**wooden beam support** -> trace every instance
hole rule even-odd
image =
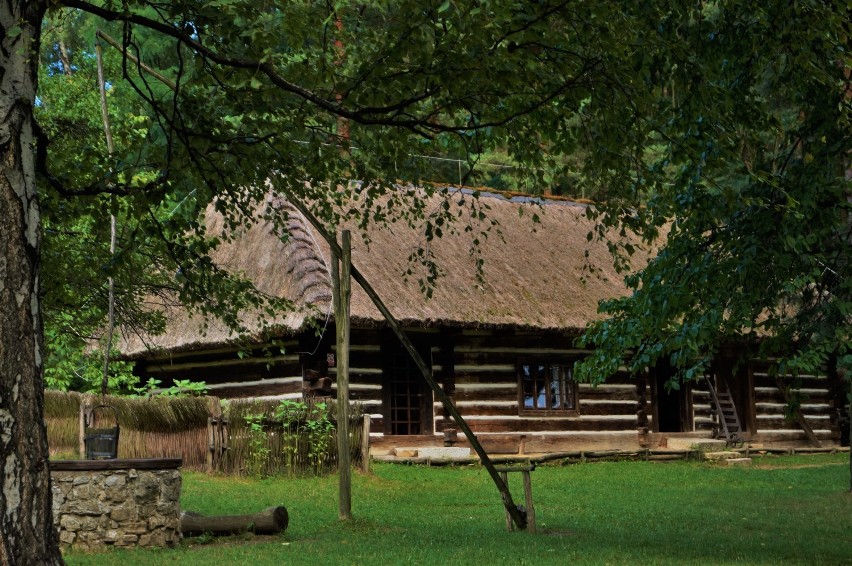
[[[339,520],[348,520],[352,518],[351,507],[351,466],[348,430],[349,416],[349,363],[351,275],[351,235],[349,230],[343,230],[341,234],[341,245],[332,247],[332,265],[333,295],[336,337],[337,421],[338,425],[337,444],[338,449],[339,501]]]
[[[489,457],[470,428],[447,395],[433,377],[431,372],[411,341],[367,279],[352,264],[351,276],[361,287],[381,313],[390,327],[419,369],[424,379],[465,436],[491,477],[500,493],[507,512],[519,530],[527,528],[526,517],[519,511],[512,499],[511,493],[495,468]],[[342,255],[342,251],[335,238],[323,227],[315,216],[296,198],[288,201],[300,212],[325,240],[334,253]]]
[[[802,413],[800,407],[796,406],[793,410],[793,415],[796,421],[805,433],[811,445],[818,448],[822,447],[822,444],[815,434],[812,428],[807,422]],[[782,376],[776,376],[776,383],[779,390],[782,394],[788,406],[792,406],[792,400],[789,388],[783,381]]]

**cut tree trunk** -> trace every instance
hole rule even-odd
[[[0,488],[0,565],[63,564],[58,547],[58,535],[52,524],[51,497],[47,439],[43,416],[43,338],[39,299],[40,221],[35,176],[35,129],[33,111],[37,86],[38,54],[41,24],[47,4],[46,0],[1,0],[0,5],[0,170],[0,468],[4,469]]]
[[[182,513],[180,518],[182,534],[186,536],[196,536],[208,533],[214,535],[229,535],[249,531],[258,534],[277,534],[286,530],[289,522],[288,512],[284,506],[275,506],[254,514],[225,516],[204,516],[196,513],[188,512]]]

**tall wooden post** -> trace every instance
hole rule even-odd
[[[349,365],[351,273],[351,235],[349,230],[343,230],[341,234],[341,243],[339,257],[336,249],[332,246],[332,264],[333,294],[336,330],[337,402],[337,433],[339,492],[339,519],[344,520],[351,519],[351,468],[349,438]]]
[[[419,354],[413,344],[378,294],[363,275],[354,267],[350,265],[352,278],[358,283],[384,317],[387,323],[411,357],[424,379],[465,436],[489,474],[501,495],[505,509],[519,530],[527,529],[527,518],[520,512],[514,503],[510,491],[496,470],[488,455],[453,403],[433,377],[432,373]],[[333,253],[339,250],[336,239],[330,235],[306,206],[295,198],[289,201],[301,213],[327,242]]]
[[[370,472],[370,441],[371,419],[371,414],[363,414],[362,441],[361,447],[362,459],[362,470],[365,474]]]

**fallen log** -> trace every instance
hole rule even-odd
[[[274,506],[254,514],[221,516],[206,516],[191,512],[182,512],[180,519],[180,527],[184,536],[196,536],[208,533],[214,535],[229,535],[248,531],[257,534],[277,534],[286,530],[289,522],[288,512],[284,506]]]

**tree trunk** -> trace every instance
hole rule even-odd
[[[50,483],[47,440],[43,417],[43,341],[39,298],[40,220],[36,191],[34,156],[35,144],[33,113],[37,83],[38,53],[41,24],[47,2],[43,0],[0,0],[0,133],[0,297],[0,467],[4,471],[0,489],[0,565],[63,564],[58,548],[58,537],[52,523]]]

